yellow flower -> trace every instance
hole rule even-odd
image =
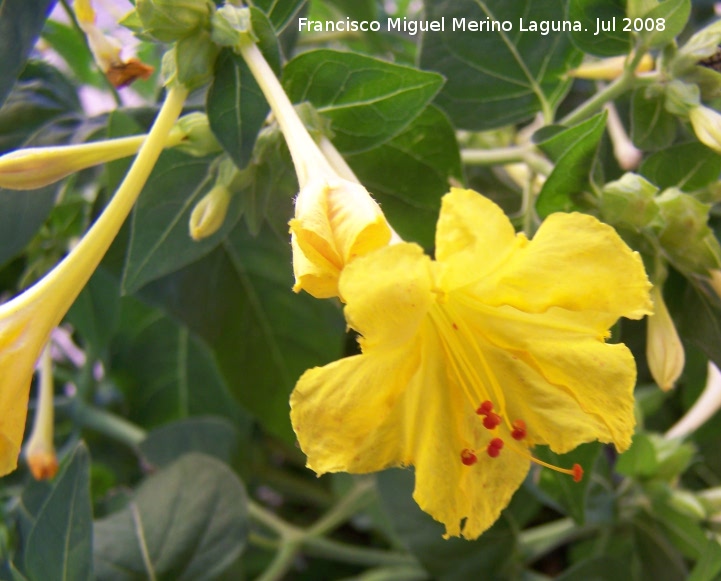
[[[343,270],[339,286],[348,325],[360,333],[362,353],[304,373],[291,396],[291,419],[309,468],[319,473],[343,471],[364,473],[396,466],[415,466],[415,499],[422,509],[446,526],[446,535],[476,538],[495,521],[525,477],[533,460],[528,448],[544,443],[560,454],[582,443],[595,440],[615,444],[619,452],[629,447],[634,428],[633,397],[635,362],[625,345],[604,343],[610,327],[621,316],[639,318],[651,312],[650,287],[639,255],[628,248],[612,228],[585,214],[554,214],[545,221],[532,241],[517,233],[499,207],[473,191],[456,189],[444,198],[436,236],[436,262],[427,257],[418,246],[407,242],[388,246],[355,260]],[[578,480],[583,470],[576,466],[565,471]]]
[[[123,182],[107,207],[72,252],[37,283],[21,294],[0,306],[0,476],[12,471],[16,466],[24,429],[29,391],[34,365],[47,341],[52,329],[58,325],[90,277],[117,234],[144,185],[167,140],[172,127],[181,112],[187,93],[185,88],[179,85],[170,90],[153,126]]]
[[[53,440],[54,430],[54,392],[52,362],[49,343],[41,354],[38,376],[38,390],[36,415],[32,431],[25,448],[25,454],[28,465],[33,476],[37,480],[49,480],[54,478],[57,473],[59,466]]]

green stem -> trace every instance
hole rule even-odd
[[[335,528],[347,520],[351,516],[355,514],[372,500],[370,492],[374,489],[374,484],[372,478],[364,478],[358,482],[351,491],[347,494],[332,508],[311,527],[307,532],[308,535],[317,536],[321,536]]]
[[[360,480],[354,488],[310,528],[304,529],[294,526],[268,511],[253,501],[249,501],[248,508],[251,519],[276,533],[280,538],[277,544],[279,549],[269,567],[256,581],[276,581],[284,577],[292,565],[294,558],[302,550],[311,555],[367,566],[413,566],[418,564],[412,556],[397,552],[357,547],[326,538],[322,536],[345,521],[369,500],[369,494],[373,487],[373,481],[369,479]],[[255,539],[259,545],[267,548],[273,542],[263,536]]]
[[[461,157],[463,162],[470,165],[500,165],[514,163],[524,162],[537,173],[546,176],[550,174],[554,167],[552,163],[537,153],[530,146],[512,146],[510,147],[491,149],[465,149],[461,150]]]
[[[580,527],[570,518],[565,518],[525,530],[520,535],[519,544],[525,563],[529,564],[558,547],[597,529],[592,526],[584,526]]]
[[[92,429],[102,433],[135,449],[140,442],[144,440],[147,434],[143,429],[128,421],[120,417],[113,414],[88,405],[76,399],[73,406],[69,408],[68,413],[76,423],[83,427]]]
[[[636,68],[647,51],[639,48],[627,61],[621,75],[614,81],[564,117],[558,123],[565,125],[573,125],[596,113],[608,102],[616,98],[627,91],[637,86],[650,84],[658,80],[659,74],[651,74],[640,77],[636,75]]]

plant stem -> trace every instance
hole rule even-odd
[[[86,404],[76,399],[73,405],[67,411],[74,421],[81,426],[95,430],[104,434],[133,448],[136,448],[138,444],[144,440],[146,436],[145,430],[130,422],[116,415]]]
[[[596,530],[596,527],[588,526],[579,526],[570,518],[565,518],[522,531],[520,535],[519,544],[525,563],[529,564],[556,548],[574,539],[587,534],[591,531]]]
[[[413,566],[418,564],[412,556],[397,552],[357,547],[326,538],[322,536],[346,520],[371,498],[369,494],[373,488],[373,480],[365,479],[358,482],[356,486],[310,528],[304,529],[294,526],[252,501],[248,504],[250,518],[281,536],[278,542],[279,549],[269,567],[256,581],[276,581],[282,578],[290,568],[295,557],[301,550],[313,555],[361,565],[376,566]],[[272,542],[262,536],[258,543],[266,548]]]
[[[526,146],[512,146],[512,147],[489,149],[465,149],[461,150],[461,158],[464,163],[472,165],[500,165],[512,163],[524,162],[532,168],[536,173],[547,176],[551,173],[554,167],[552,163],[534,151],[532,147]]]

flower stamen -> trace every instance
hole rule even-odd
[[[471,466],[477,462],[477,456],[472,450],[468,449],[464,449],[461,453],[461,460],[463,464],[467,466]]]
[[[495,458],[499,456],[501,450],[504,446],[504,441],[500,438],[493,438],[489,443],[487,447],[487,453],[491,458]]]
[[[511,433],[512,438],[519,441],[525,438],[527,434],[527,430],[525,422],[520,419],[516,419],[512,424],[513,429]]]

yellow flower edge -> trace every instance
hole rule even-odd
[[[636,374],[634,358],[624,345],[605,343],[610,328],[620,316],[639,318],[651,312],[650,286],[640,257],[626,246],[611,227],[583,214],[560,214],[548,217],[532,241],[517,233],[498,206],[471,190],[454,189],[444,198],[437,233],[437,261],[430,260],[416,244],[402,243],[386,247],[359,258],[344,268],[339,285],[348,325],[360,333],[362,353],[304,373],[291,396],[291,420],[309,468],[319,473],[342,471],[362,474],[395,466],[415,466],[414,498],[421,508],[446,526],[446,535],[476,538],[494,523],[525,477],[533,460],[529,448],[544,443],[560,454],[593,440],[614,444],[621,452],[629,447],[634,428],[633,395]]]

